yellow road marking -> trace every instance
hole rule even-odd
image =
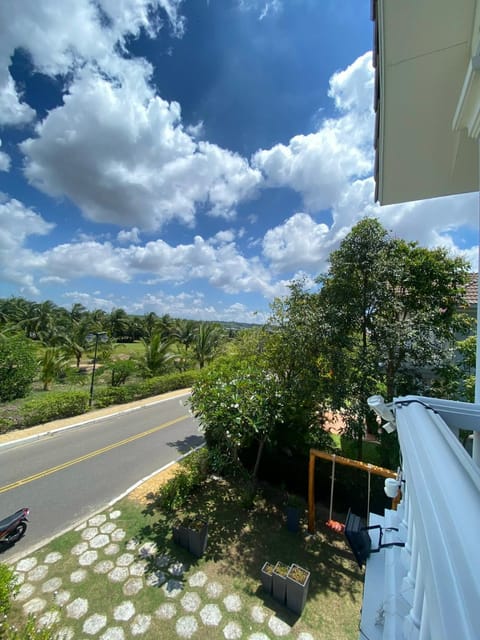
[[[97,456],[146,436],[153,434],[157,431],[189,418],[189,415],[185,415],[152,428],[146,431],[135,435],[97,450],[71,460],[46,470],[11,483],[0,488],[0,494],[42,478],[86,460]]]

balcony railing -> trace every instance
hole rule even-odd
[[[384,526],[398,526],[397,539],[405,541],[405,548],[386,549],[368,559],[360,637],[414,640],[477,640],[480,636],[480,471],[458,439],[458,428],[480,430],[480,411],[477,405],[410,396],[395,399],[394,410],[402,457],[402,478],[403,498],[398,511],[385,513]],[[383,587],[377,583],[383,576]]]

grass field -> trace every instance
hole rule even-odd
[[[14,616],[24,615],[24,607],[40,607],[39,601],[48,601],[37,615],[44,616],[50,611],[58,629],[69,629],[70,638],[85,637],[87,623],[103,620],[106,629],[116,626],[120,638],[135,637],[134,623],[149,620],[149,628],[139,636],[147,640],[182,637],[181,631],[188,621],[197,625],[193,637],[202,640],[225,637],[225,624],[229,621],[229,630],[242,630],[243,637],[256,632],[272,636],[264,621],[252,619],[252,612],[276,617],[292,627],[286,638],[299,638],[302,632],[323,640],[353,640],[357,638],[363,576],[353,561],[342,538],[325,529],[321,523],[317,534],[308,537],[305,529],[295,534],[288,531],[285,525],[283,494],[269,486],[262,486],[251,508],[246,509],[241,485],[210,477],[188,502],[186,512],[207,517],[209,524],[208,550],[203,558],[197,559],[173,543],[171,533],[171,518],[155,509],[152,501],[147,506],[127,497],[101,518],[106,518],[98,531],[111,529],[114,515],[116,530],[123,532],[113,556],[111,543],[94,549],[95,563],[88,561],[87,540],[97,521],[57,538],[27,560],[36,568],[25,574],[23,590],[28,596],[15,603]],[[311,571],[309,596],[302,617],[297,617],[264,593],[260,581],[260,570],[264,561],[288,563],[294,562]],[[168,557],[177,561],[184,571],[177,577],[184,590],[176,600],[170,598],[164,587],[148,585],[153,577],[169,569],[162,569],[162,558]],[[116,559],[117,564],[130,563],[130,567],[143,567],[146,574],[139,579],[144,588],[128,592],[131,581],[112,581],[100,567],[108,567]],[[72,603],[88,602],[88,612],[75,619]],[[142,561],[139,555],[144,545],[155,544],[156,554]],[[221,610],[223,619],[219,627],[209,623],[207,613]],[[121,614],[129,606],[134,607],[136,618]],[[61,556],[62,560],[48,566],[47,559]],[[208,586],[195,582],[200,575]]]

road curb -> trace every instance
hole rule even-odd
[[[205,446],[205,443],[192,449],[178,458],[171,461],[143,478],[132,485],[125,491],[102,507],[94,511],[71,524],[66,528],[47,539],[29,548],[11,556],[5,560],[5,564],[14,564],[24,557],[35,553],[43,547],[59,537],[73,530],[87,520],[102,512],[106,509],[113,507],[116,503],[126,497],[139,486],[156,475],[161,473],[190,455]],[[1,563],[1,555],[0,560]]]
[[[189,390],[174,396],[170,397],[143,403],[134,407],[130,407],[100,416],[98,416],[76,422],[73,424],[48,430],[40,433],[28,436],[0,444],[0,451],[4,450],[39,440],[43,438],[49,437],[67,430],[83,427],[94,422],[99,422],[117,415],[125,414],[174,399],[183,397],[190,394]]]

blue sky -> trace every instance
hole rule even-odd
[[[373,132],[370,0],[137,0],[20,0],[0,6],[0,296],[20,295],[35,300],[49,299],[68,308],[77,301],[89,308],[123,308],[130,313],[154,312],[179,317],[260,322],[266,319],[272,298],[286,294],[291,279],[302,277],[309,283],[328,266],[328,255],[362,216],[375,215],[395,234],[431,247],[442,245],[476,264],[476,198],[473,194],[381,208],[373,202]]]

